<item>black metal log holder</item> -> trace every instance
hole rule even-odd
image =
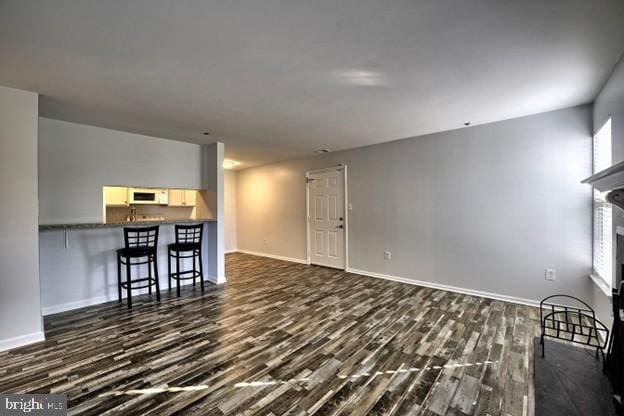
[[[594,309],[582,300],[568,295],[558,294],[547,297],[540,302],[540,311],[541,333],[540,342],[542,350],[542,358],[545,354],[544,338],[548,337],[595,348],[597,358],[600,351],[604,362],[605,358],[604,350],[609,342],[609,329],[597,319]],[[570,300],[582,306],[569,306]]]

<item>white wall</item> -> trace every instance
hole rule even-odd
[[[0,206],[0,350],[18,346],[43,339],[40,299],[38,251],[37,156],[38,97],[35,93],[0,87],[0,192],[2,199]]]
[[[335,153],[238,171],[238,249],[300,259],[306,259],[305,187],[304,180],[305,171],[343,163],[348,165],[348,190],[353,209],[349,214],[349,264],[352,269],[532,300],[538,300],[552,293],[563,292],[587,298],[590,291],[588,275],[591,267],[591,189],[579,182],[591,172],[591,106],[582,106],[569,109]],[[557,281],[544,281],[545,267],[557,268]],[[392,261],[383,260],[384,249],[392,251]]]
[[[624,61],[621,60],[615,69],[612,75],[598,96],[594,104],[593,115],[594,133],[600,128],[609,117],[611,117],[612,123],[612,160],[613,164],[624,161]],[[594,303],[602,312],[603,320],[611,317],[611,308],[610,304],[611,300],[598,288],[594,286]],[[614,260],[615,258],[615,228],[618,226],[624,226],[624,211],[614,206],[613,208]]]
[[[234,171],[224,171],[224,212],[225,218],[224,231],[225,235],[224,237],[225,251],[228,252],[237,250],[237,173]]]
[[[122,185],[201,189],[202,185],[202,170],[201,151],[199,145],[145,136],[56,120],[41,118],[39,136],[40,222],[44,224],[57,223],[102,222],[102,185]]]

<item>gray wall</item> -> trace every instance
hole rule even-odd
[[[612,160],[613,164],[624,161],[624,61],[620,61],[614,72],[595,101],[593,113],[594,133],[598,130],[610,116],[612,121]],[[624,211],[614,207],[613,212],[614,226],[624,226]]]
[[[224,171],[224,214],[225,218],[224,231],[224,238],[225,252],[237,250],[237,173],[234,171]]]
[[[34,93],[0,87],[0,192],[2,199],[0,206],[0,350],[43,339],[40,299],[38,249],[37,159],[38,96]]]
[[[173,188],[202,188],[202,168],[200,145],[186,143],[49,119],[41,118],[39,135],[40,223],[95,222],[102,221],[102,185],[151,186]]]
[[[598,130],[611,115],[612,123],[612,160],[613,164],[624,161],[624,61],[621,60],[615,69],[612,75],[597,98],[594,104],[593,117],[594,133]],[[594,304],[602,311],[601,315],[605,320],[612,315],[610,307],[610,299],[598,288],[594,286]],[[614,259],[615,257],[615,228],[618,226],[624,226],[624,211],[623,211],[614,206],[613,210],[614,246]]]
[[[300,259],[306,259],[305,171],[345,163],[348,167],[348,190],[353,209],[349,214],[349,264],[352,269],[532,300],[537,300],[551,293],[564,292],[586,298],[590,291],[588,275],[591,267],[591,189],[579,182],[591,173],[591,106],[583,106],[563,110],[341,152],[238,171],[238,249]],[[543,278],[545,267],[557,268],[557,280],[551,283]],[[392,251],[392,260],[383,260],[384,249]]]
[[[206,189],[208,194],[209,204],[211,206],[217,221],[209,224],[207,235],[208,245],[210,247],[208,264],[208,271],[215,283],[225,283],[224,242],[224,171],[223,167],[224,153],[224,143],[215,143],[201,146],[202,157],[204,162],[202,165],[202,189]]]
[[[624,160],[624,60],[620,60],[613,73],[596,99],[593,109],[594,132],[596,132],[611,115],[612,120],[612,159],[614,164]],[[624,220],[624,213],[619,209],[619,218]]]

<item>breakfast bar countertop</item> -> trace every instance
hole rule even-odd
[[[103,223],[81,223],[39,224],[39,231],[61,230],[68,229],[84,229],[107,228],[113,228],[129,226],[147,226],[156,225],[179,224],[201,223],[208,222],[216,222],[216,219],[182,219],[178,220],[147,220],[115,222]]]

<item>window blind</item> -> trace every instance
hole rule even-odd
[[[612,284],[613,243],[612,224],[612,206],[606,200],[606,196],[607,192],[600,192],[594,188],[593,193],[593,266],[595,274],[606,282],[611,288]],[[611,154],[611,119],[609,119],[599,130],[594,137],[593,144],[593,174],[612,166]]]

